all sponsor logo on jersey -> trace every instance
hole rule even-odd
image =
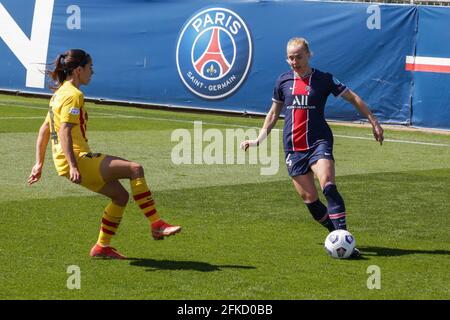
[[[316,106],[312,105],[309,105],[309,96],[307,95],[295,95],[293,101],[291,105],[287,106],[287,109],[316,109]]]
[[[184,84],[191,92],[205,99],[218,99],[227,97],[238,89],[243,83],[250,68],[252,56],[252,43],[250,33],[243,19],[233,11],[225,8],[208,8],[194,14],[183,27],[178,40],[176,52],[176,61],[179,75]]]

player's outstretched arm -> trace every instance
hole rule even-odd
[[[45,121],[40,128],[37,139],[36,144],[36,162],[32,169],[27,181],[29,185],[31,185],[38,181],[41,177],[47,146],[49,141],[50,133],[49,125],[47,121]]]
[[[346,100],[354,105],[357,110],[367,118],[369,122],[372,126],[373,134],[376,140],[382,145],[384,138],[384,131],[376,118],[370,110],[365,102],[355,93],[352,90],[348,89],[343,93],[342,97]]]
[[[245,151],[251,146],[258,146],[268,136],[275,125],[278,119],[283,106],[283,104],[278,102],[273,102],[271,108],[266,117],[263,126],[257,139],[255,140],[246,140],[240,143],[240,148]]]

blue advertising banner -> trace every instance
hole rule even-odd
[[[286,59],[286,42],[293,37],[306,37],[314,54],[310,64],[319,70],[329,72],[361,96],[383,122],[415,125],[427,127],[450,128],[447,104],[448,94],[431,95],[427,84],[434,82],[426,77],[439,77],[441,87],[450,85],[447,75],[420,73],[411,66],[416,66],[411,59],[422,54],[427,57],[449,57],[450,49],[441,40],[439,52],[434,52],[432,40],[448,28],[449,10],[405,5],[379,5],[375,4],[292,1],[231,1],[173,0],[165,1],[125,0],[0,0],[0,89],[51,94],[44,70],[56,56],[70,48],[84,48],[93,58],[95,74],[90,85],[83,89],[86,97],[148,104],[254,113],[266,113],[270,107],[273,88],[278,76],[289,69]],[[362,118],[353,107],[341,99],[330,97],[326,109],[327,119],[356,120]],[[434,109],[432,116],[427,110],[431,103]]]
[[[450,129],[450,28],[450,8],[446,7],[432,7],[422,6],[418,8],[419,18],[419,25],[417,37],[417,48],[414,56],[408,57],[407,65],[407,69],[411,70],[414,76],[414,86],[412,102],[412,122],[415,126],[422,127],[445,129]]]

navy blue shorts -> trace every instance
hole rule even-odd
[[[289,151],[285,152],[285,161],[287,166],[288,172],[291,177],[307,174],[311,169],[310,167],[316,162],[320,159],[327,159],[334,160],[333,153],[333,144],[331,141],[323,140],[318,143],[307,151],[302,152],[298,151]]]

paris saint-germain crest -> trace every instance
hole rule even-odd
[[[231,10],[223,8],[208,8],[195,13],[184,25],[178,40],[176,54],[176,61],[179,75],[184,84],[191,92],[205,99],[219,99],[227,97],[238,89],[244,81],[251,65],[252,51],[252,43],[249,31],[241,17]]]

